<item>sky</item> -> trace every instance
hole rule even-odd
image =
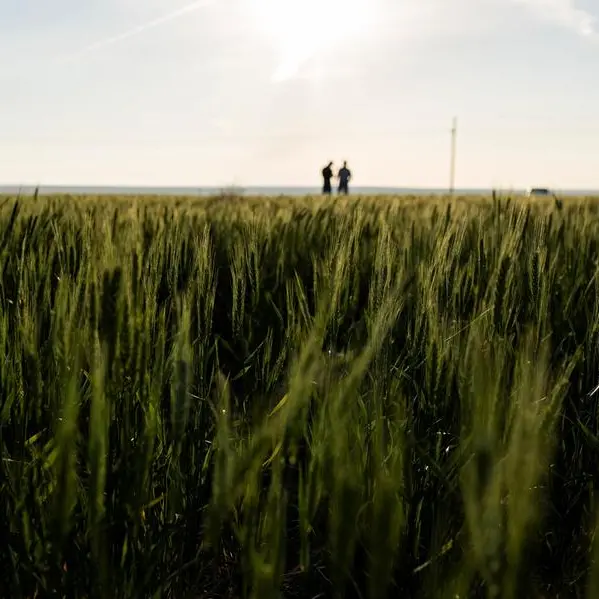
[[[538,187],[599,189],[599,0],[241,0],[51,0],[1,0],[0,17],[0,184],[197,186],[220,185],[320,185],[320,169],[331,159],[337,166],[347,159],[355,185],[442,187],[449,185],[451,119],[457,115],[456,187]]]

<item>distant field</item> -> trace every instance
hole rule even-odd
[[[211,198],[115,197],[45,197],[0,199],[0,597],[157,598],[441,598],[526,598],[599,597],[599,538],[595,541],[599,452],[599,198],[543,199],[473,197],[239,198],[224,196]]]

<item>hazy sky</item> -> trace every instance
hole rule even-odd
[[[456,186],[504,186],[599,187],[599,47],[598,0],[206,0],[186,4],[181,0],[0,0],[0,184],[79,184],[186,185],[319,184],[319,172],[325,162],[348,160],[357,185],[444,186],[448,183],[451,118],[459,116]]]

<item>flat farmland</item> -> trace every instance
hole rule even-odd
[[[0,203],[0,597],[161,598],[429,598],[550,599],[599,596],[599,548],[596,493],[599,458],[599,198],[452,197],[246,198],[231,195],[211,198],[93,197],[4,197]]]

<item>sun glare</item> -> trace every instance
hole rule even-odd
[[[333,47],[352,42],[352,39],[366,32],[369,28],[374,0],[248,0],[251,4],[251,12],[256,26],[272,43],[278,55],[278,66],[273,75],[273,80],[279,81],[292,78],[297,75],[303,64]]]

